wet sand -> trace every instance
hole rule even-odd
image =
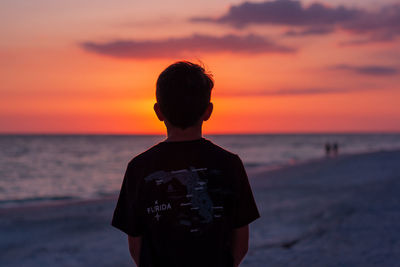
[[[400,266],[400,151],[394,151],[346,156],[322,160],[257,175],[252,177],[257,202],[263,216],[251,226],[251,248],[243,266]]]

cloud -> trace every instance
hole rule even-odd
[[[334,28],[330,27],[312,27],[302,30],[297,30],[299,31],[291,30],[286,32],[285,35],[288,36],[300,36],[319,35],[323,35],[328,34],[334,32]]]
[[[263,53],[294,53],[296,49],[277,44],[261,36],[251,34],[246,36],[228,35],[218,37],[196,34],[188,37],[163,39],[159,40],[146,40],[142,41],[134,40],[117,40],[104,43],[89,42],[85,42],[78,44],[86,51],[118,58],[135,58],[139,59],[154,58],[171,58],[181,56],[190,55],[194,53],[211,52],[211,53],[222,52],[256,54]]]
[[[387,35],[374,35],[368,36],[364,38],[360,39],[361,38],[349,40],[347,41],[343,41],[338,44],[341,46],[353,46],[364,45],[369,44],[375,42],[390,42],[395,40],[396,36],[397,33],[390,33]]]
[[[343,6],[334,7],[318,3],[314,3],[308,6],[304,6],[300,1],[292,0],[277,0],[273,1],[259,2],[254,3],[248,2],[231,6],[226,14],[216,18],[204,17],[200,17],[192,18],[191,21],[198,22],[208,22],[222,24],[227,24],[235,27],[240,28],[250,25],[280,25],[304,28],[299,31],[290,30],[286,35],[293,36],[303,36],[313,34],[326,34],[330,33],[335,29],[342,29],[353,34],[362,35],[369,35],[365,42],[388,41],[393,40],[400,35],[400,4],[393,4],[385,6],[373,12],[358,8],[351,8]]]
[[[350,9],[340,6],[335,8],[329,7],[319,3],[315,3],[307,7],[303,7],[300,1],[284,0],[274,0],[276,1],[259,2],[255,3],[247,2],[235,6],[231,6],[228,13],[218,18],[211,18],[203,17],[193,18],[192,21],[200,21],[222,23],[230,24],[236,27],[243,27],[252,24],[273,24],[299,26],[330,25],[348,20],[351,20],[358,15],[360,11],[355,9]]]
[[[295,89],[291,88],[293,89],[282,89],[275,91],[267,92],[271,95],[307,95],[326,94],[337,93],[341,93],[345,92],[344,90],[335,88],[301,88]]]
[[[247,96],[288,96],[311,95],[331,94],[340,93],[346,93],[351,90],[347,90],[336,88],[324,88],[286,88],[274,90],[267,90],[245,91],[233,91],[221,92],[217,94],[220,96],[227,96],[232,97]]]
[[[341,65],[336,65],[331,67],[331,69],[348,71],[354,73],[366,75],[379,76],[386,76],[395,75],[399,73],[399,71],[397,68],[385,66],[373,65],[359,66],[355,66],[344,64],[339,64]]]
[[[359,16],[354,20],[342,23],[342,27],[348,30],[352,31],[356,33],[374,33],[374,37],[379,39],[380,38],[387,39],[395,33],[400,34],[400,4],[395,4],[383,7],[375,13],[367,12],[360,12]]]

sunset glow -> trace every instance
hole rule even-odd
[[[400,66],[400,5],[392,1],[344,1],[326,0],[308,1],[282,0],[249,2],[246,9],[243,1],[206,1],[188,4],[184,1],[175,1],[168,6],[162,1],[77,1],[57,2],[42,0],[34,2],[2,1],[0,14],[2,18],[0,54],[0,133],[87,133],[158,134],[164,132],[163,124],[157,120],[152,108],[155,101],[155,82],[160,72],[168,65],[178,60],[202,61],[215,78],[212,100],[215,105],[213,116],[205,125],[205,133],[343,132],[399,132]],[[287,19],[288,12],[295,15]],[[259,9],[262,15],[254,14]]]

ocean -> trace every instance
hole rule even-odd
[[[141,135],[0,135],[0,207],[16,206],[21,205],[71,200],[84,200],[116,195],[119,191],[127,163],[135,156],[155,144],[163,140],[165,136]],[[400,134],[267,134],[263,135],[210,135],[205,138],[239,155],[242,159],[249,173],[267,169],[277,168],[288,165],[325,157],[325,142],[337,143],[339,147],[338,156],[347,154],[400,149]]]

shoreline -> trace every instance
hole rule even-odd
[[[40,203],[28,203],[19,205],[15,205],[0,207],[0,215],[15,211],[34,210],[39,210],[42,208],[61,208],[67,206],[79,206],[84,205],[99,204],[108,202],[113,201],[117,202],[118,195],[111,195],[109,196],[105,196],[96,198],[84,199],[78,199],[58,200],[54,200],[44,201]]]
[[[5,213],[9,210],[30,209],[39,209],[42,207],[46,208],[55,206],[60,207],[70,205],[81,205],[111,201],[116,201],[119,193],[111,194],[111,193],[103,196],[88,198],[70,198],[66,197],[57,199],[59,197],[51,197],[47,200],[18,200],[16,201],[10,200],[10,203],[4,204],[0,204],[0,214]],[[371,151],[359,153],[350,153],[340,154],[337,156],[324,156],[312,159],[295,161],[279,165],[273,165],[252,167],[246,168],[250,183],[252,183],[254,179],[260,179],[258,178],[268,176],[269,173],[273,173],[277,171],[283,171],[295,167],[307,166],[310,164],[319,164],[339,159],[343,160],[351,157],[366,156],[378,153],[395,152],[400,151],[400,149],[386,150],[383,149],[378,151]]]
[[[396,148],[394,149],[383,149],[371,151],[359,152],[341,153],[336,156],[323,156],[315,158],[304,160],[293,161],[288,163],[279,165],[279,164],[275,165],[267,166],[250,167],[249,173],[254,175],[263,174],[270,172],[278,171],[284,169],[303,165],[320,163],[326,161],[338,159],[343,159],[356,156],[371,155],[371,154],[391,152],[400,152],[400,148]]]

